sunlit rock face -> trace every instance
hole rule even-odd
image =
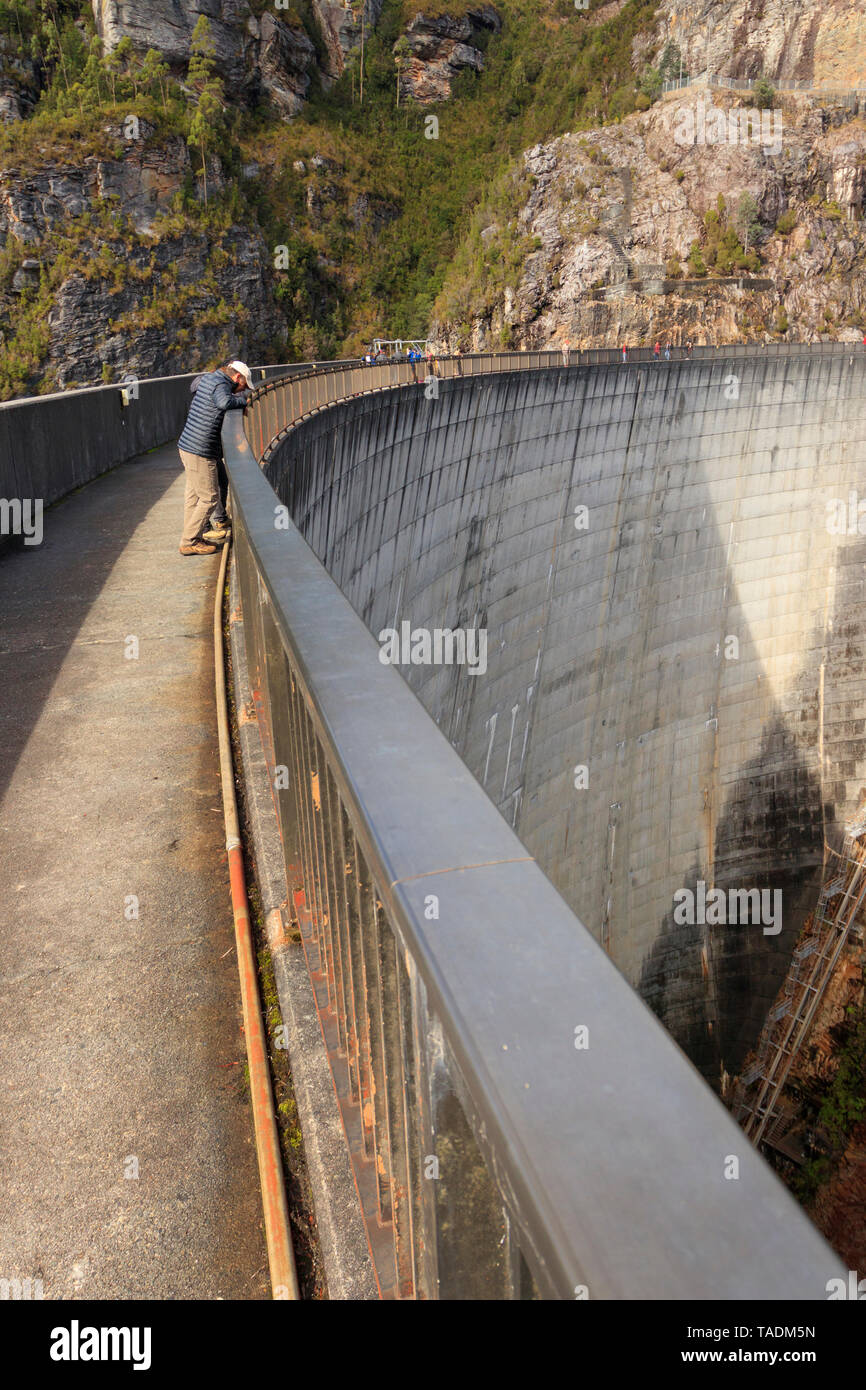
[[[783,314],[798,339],[860,342],[866,294],[866,134],[861,117],[843,105],[823,107],[809,95],[793,95],[782,108],[763,113],[762,131],[747,123],[760,114],[743,105],[743,95],[699,87],[669,93],[649,110],[614,125],[564,135],[527,149],[515,174],[506,218],[500,213],[469,234],[478,241],[475,253],[483,263],[490,242],[527,248],[510,281],[476,313],[464,295],[450,296],[448,280],[430,331],[439,344],[492,351],[503,343],[531,350],[555,346],[567,337],[573,346],[606,347],[634,344],[767,340]],[[754,240],[761,264],[746,284],[737,272],[695,280],[689,267],[690,247],[703,239],[706,215],[722,206],[731,219],[744,193],[753,197],[759,224]],[[641,267],[656,265],[670,276],[648,293]],[[701,121],[714,137],[724,128],[726,139],[706,138]]]
[[[331,79],[337,79],[345,69],[347,57],[354,50],[361,48],[362,36],[368,36],[373,30],[382,10],[382,0],[364,0],[362,13],[361,7],[357,6],[354,12],[348,0],[313,0],[313,9],[328,55],[325,77]]]
[[[401,94],[423,104],[444,101],[451,96],[451,85],[455,76],[466,67],[478,73],[484,70],[484,56],[477,44],[478,36],[485,31],[497,34],[501,29],[501,18],[491,5],[482,5],[461,16],[429,16],[419,12],[405,30],[411,57],[401,77]]]
[[[685,70],[692,75],[707,71],[711,74],[742,77],[764,74],[773,79],[816,83],[829,86],[862,85],[866,64],[866,4],[861,0],[824,0],[819,6],[808,0],[724,0],[662,0],[657,11],[657,41],[660,46],[672,39],[683,52]]]
[[[247,0],[92,0],[97,29],[107,50],[114,50],[123,38],[129,38],[137,53],[156,48],[175,71],[181,73],[189,62],[192,33],[201,15],[207,16],[217,69],[231,97],[256,101],[263,93],[271,98],[281,114],[296,115],[309,85],[309,70],[315,62],[314,46],[304,31],[267,12],[257,19]]]

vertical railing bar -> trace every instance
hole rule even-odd
[[[294,745],[297,761],[296,779],[298,788],[298,798],[301,809],[301,820],[303,847],[303,879],[306,911],[315,933],[315,906],[313,900],[312,848],[310,831],[308,798],[309,786],[304,757],[303,722],[306,716],[304,697],[299,683],[291,672],[291,689],[290,694],[293,702],[295,733]]]
[[[335,1007],[340,1048],[347,1052],[347,1035],[346,992],[343,966],[346,934],[348,929],[341,879],[343,866],[340,850],[340,838],[338,834],[338,796],[330,769],[326,767],[325,785],[326,789],[326,801],[332,851],[330,864],[332,900],[334,907],[334,961]]]
[[[417,1116],[417,1074],[413,1056],[413,1014],[411,1000],[411,988],[407,971],[397,950],[396,956],[396,976],[402,1079],[401,1095],[403,1126],[406,1139],[406,1219],[404,1259],[411,1273],[410,1277],[414,1296],[418,1296],[414,1276],[418,1260],[416,1249],[418,1208],[420,1203],[420,1154],[418,1150],[418,1131],[415,1124]]]
[[[306,766],[307,781],[306,794],[308,798],[310,829],[311,861],[311,875],[314,885],[314,896],[315,900],[313,918],[319,950],[320,969],[327,984],[327,954],[324,936],[326,908],[322,893],[320,860],[317,834],[315,801],[313,779],[317,774],[317,769],[314,765],[314,748],[315,732],[312,726],[312,717],[304,702],[302,728],[302,744]]]
[[[330,833],[330,824],[325,812],[325,790],[327,766],[324,751],[314,729],[312,735],[315,748],[320,812],[314,814],[314,827],[317,832],[320,861],[320,874],[325,905],[323,928],[327,987],[329,1006],[336,1008],[334,965],[334,907],[332,903],[330,866],[335,850]]]
[[[384,1068],[381,1035],[378,1025],[381,1010],[376,935],[376,892],[366,861],[358,849],[356,840],[357,877],[364,988],[365,1041],[367,1052],[370,1092],[369,1113],[380,1219],[390,1220],[390,1190],[386,1125]]]
[[[359,1067],[359,1049],[355,999],[354,962],[352,944],[354,933],[351,906],[351,890],[347,881],[351,870],[351,862],[347,845],[348,818],[342,799],[338,797],[338,812],[339,834],[334,841],[340,852],[339,869],[340,873],[346,929],[344,938],[341,942],[346,1014],[346,1051],[352,1097],[360,1105],[362,1100]]]
[[[404,1096],[403,1054],[398,983],[400,945],[389,924],[388,929],[380,936],[380,977],[382,984],[382,1023],[385,1071],[389,1121],[388,1132],[392,1194],[393,1241],[398,1298],[414,1297],[413,1264],[411,1257],[411,1236],[408,1141],[405,1119]]]
[[[415,1296],[435,1300],[439,1292],[436,1177],[428,1177],[426,1166],[428,1158],[437,1158],[433,1119],[432,1071],[429,1040],[431,1027],[426,998],[426,989],[416,970],[410,982],[411,1004],[417,1085],[415,1100],[416,1131],[416,1148],[419,1172],[422,1158],[425,1166],[423,1176],[418,1178],[418,1199],[415,1204],[412,1242]]]
[[[296,920],[297,906],[294,900],[294,883],[289,873],[289,852],[297,852],[302,885],[304,881],[303,859],[304,853],[303,809],[301,803],[302,790],[297,757],[297,737],[295,705],[293,697],[294,677],[288,656],[283,648],[282,652],[286,697],[286,726],[287,750],[290,761],[286,768],[289,774],[290,792],[295,808],[294,819],[295,845],[283,844],[286,857],[287,891],[289,896],[288,907],[292,919]]]
[[[344,806],[344,839],[347,862],[351,867],[351,873],[347,877],[347,892],[349,896],[351,977],[361,1113],[363,1146],[366,1157],[372,1158],[374,1150],[373,1138],[372,1087],[367,1006],[367,995],[359,878],[361,859],[353,827]],[[354,881],[349,888],[348,877]]]

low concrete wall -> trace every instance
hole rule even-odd
[[[195,373],[181,376],[140,380],[137,397],[124,407],[119,386],[111,385],[0,403],[0,499],[41,499],[45,507],[125,461],[176,438],[182,428],[190,401],[189,387]],[[309,370],[310,363],[253,368],[255,381]],[[7,538],[0,536],[0,548]]]
[[[118,386],[108,386],[0,404],[0,495],[7,498],[41,498],[45,507],[120,463],[178,436],[189,404],[191,375],[140,381],[137,398],[124,408]]]
[[[474,676],[460,666],[403,666],[403,674],[559,890],[711,1081],[740,1065],[784,976],[793,943],[816,897],[825,835],[833,843],[866,783],[863,599],[866,538],[829,533],[826,503],[865,486],[866,365],[859,354],[810,358],[769,357],[533,372],[442,383],[435,401],[419,386],[362,397],[318,414],[292,432],[269,465],[269,475],[305,535],[375,634],[408,619],[414,628],[484,627],[488,633],[488,671]],[[783,890],[782,932],[774,937],[755,925],[680,925],[673,921],[674,893],[703,879],[710,886]],[[575,768],[587,768],[588,787],[575,787]]]

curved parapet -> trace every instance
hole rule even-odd
[[[244,423],[227,417],[225,433],[249,665],[274,763],[287,873],[311,965],[325,992],[323,1026],[358,1125],[362,1195],[381,1287],[402,1296],[545,1296],[821,1298],[836,1269],[829,1251],[626,981],[638,985],[708,1073],[746,1040],[783,961],[821,858],[822,832],[842,817],[857,778],[857,736],[840,709],[858,698],[827,626],[845,585],[829,569],[858,548],[826,532],[823,492],[851,481],[862,424],[862,364],[833,352],[784,356],[704,354],[683,362],[561,367],[557,358],[440,364],[436,385],[413,380],[414,364],[318,373],[258,393]],[[782,931],[673,924],[673,893],[702,882],[783,889]],[[484,632],[484,661],[412,662],[412,633]],[[396,672],[382,655],[409,623],[409,659]],[[746,1181],[726,1181],[732,1157]]]
[[[670,363],[543,370],[443,382],[435,400],[413,387],[345,402],[294,428],[267,460],[267,473],[306,538],[372,631],[482,628],[486,633],[486,671],[459,664],[402,664],[405,678],[564,897],[710,1080],[739,1066],[783,980],[793,943],[817,895],[823,849],[855,807],[866,772],[859,608],[864,547],[854,503],[866,430],[866,360],[847,351],[794,356],[757,351]],[[713,889],[763,892],[761,921],[738,925],[701,906]]]

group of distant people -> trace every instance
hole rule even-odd
[[[389,357],[381,346],[375,352],[371,350],[364,355],[364,362],[369,365],[387,362],[419,362],[424,360],[425,355],[419,349],[411,348],[404,353],[396,353]],[[428,360],[432,355],[429,349],[426,354]]]
[[[672,345],[668,341],[663,345],[658,339],[653,346],[653,360],[660,361],[663,356],[665,360],[670,361],[672,356]],[[569,340],[565,339],[562,343],[561,348],[564,366],[569,366],[570,362],[571,347]],[[689,339],[680,349],[686,358],[692,358],[694,345]],[[629,359],[630,348],[628,344],[624,343],[621,348],[622,363],[628,363]]]
[[[409,363],[412,367],[413,380],[418,382],[417,365],[423,361],[426,365],[428,377],[436,374],[436,358],[432,348],[428,345],[425,352],[415,347],[411,347],[404,353],[395,353],[389,356],[381,345],[375,351],[371,349],[364,354],[363,360],[366,365],[382,365],[388,363]],[[458,375],[462,375],[462,356],[461,351],[458,347],[453,354],[457,361],[457,369]]]
[[[653,360],[660,361],[663,356],[666,361],[670,361],[672,356],[672,345],[668,341],[663,346],[660,340],[656,340],[653,349]],[[693,341],[689,340],[680,349],[685,358],[693,358]],[[629,359],[629,348],[628,344],[623,344],[621,350],[623,363],[627,363]]]

